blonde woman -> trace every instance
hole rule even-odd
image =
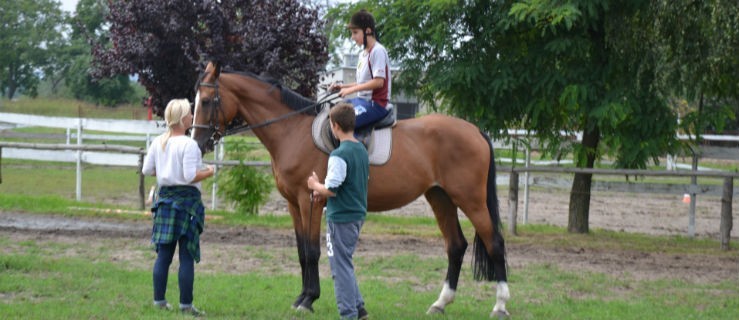
[[[157,255],[153,270],[154,305],[159,308],[168,310],[172,308],[165,298],[169,268],[178,243],[180,264],[178,275],[180,294],[180,310],[184,313],[197,316],[204,314],[193,306],[194,263],[200,261],[199,237],[204,227],[204,208],[201,197],[201,181],[213,175],[215,169],[211,166],[202,168],[202,154],[196,142],[186,135],[186,131],[192,127],[193,116],[190,111],[190,102],[185,99],[176,99],[169,102],[164,113],[167,131],[153,141],[145,157],[142,170],[144,174],[156,176],[159,187],[158,199],[151,205],[154,223],[152,233],[152,243],[155,247]]]

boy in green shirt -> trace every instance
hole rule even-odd
[[[341,141],[339,147],[330,153],[325,184],[321,184],[315,172],[307,179],[308,186],[313,192],[314,197],[327,197],[327,236],[327,252],[334,280],[335,292],[339,313],[342,319],[368,319],[367,312],[364,308],[364,302],[357,284],[353,263],[353,255],[366,214],[367,206],[367,190],[369,175],[369,163],[367,151],[363,145],[354,138],[354,129],[356,116],[353,106],[347,103],[342,103],[335,106],[329,114],[332,133]]]

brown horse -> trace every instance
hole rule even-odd
[[[393,147],[391,158],[383,166],[371,166],[368,193],[368,210],[376,212],[399,208],[424,195],[431,206],[444,238],[448,262],[447,276],[438,300],[428,309],[428,313],[443,313],[445,306],[454,300],[463,258],[468,245],[460,226],[457,209],[461,209],[475,228],[473,267],[475,280],[497,281],[497,301],[490,316],[507,314],[505,303],[509,299],[504,242],[501,232],[498,201],[496,193],[493,149],[488,138],[469,122],[442,115],[429,115],[420,118],[399,121],[392,131]],[[302,273],[302,291],[293,304],[293,308],[312,311],[312,304],[320,295],[318,264],[320,254],[321,216],[325,200],[312,202],[306,180],[314,170],[320,178],[326,175],[328,155],[315,147],[311,135],[311,125],[315,117],[312,102],[273,82],[269,82],[247,73],[221,71],[218,65],[209,62],[197,85],[192,136],[204,153],[213,150],[214,143],[223,135],[229,134],[225,127],[235,118],[243,120],[264,145],[270,154],[277,189],[287,201],[297,239],[297,246]]]

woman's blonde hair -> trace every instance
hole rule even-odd
[[[162,149],[165,149],[166,144],[172,133],[172,128],[178,125],[183,126],[182,119],[191,113],[190,106],[190,102],[186,99],[172,99],[168,104],[164,112],[164,116],[167,127],[167,131],[162,135],[161,142]]]

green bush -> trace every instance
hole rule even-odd
[[[227,149],[228,158],[239,160],[241,164],[230,168],[224,169],[218,177],[217,182],[219,185],[218,194],[234,204],[237,211],[252,215],[258,214],[259,207],[267,201],[269,194],[273,187],[272,176],[257,167],[244,165],[243,162],[249,160],[255,160],[251,154],[256,148],[248,144],[245,140],[233,139],[226,145]]]

